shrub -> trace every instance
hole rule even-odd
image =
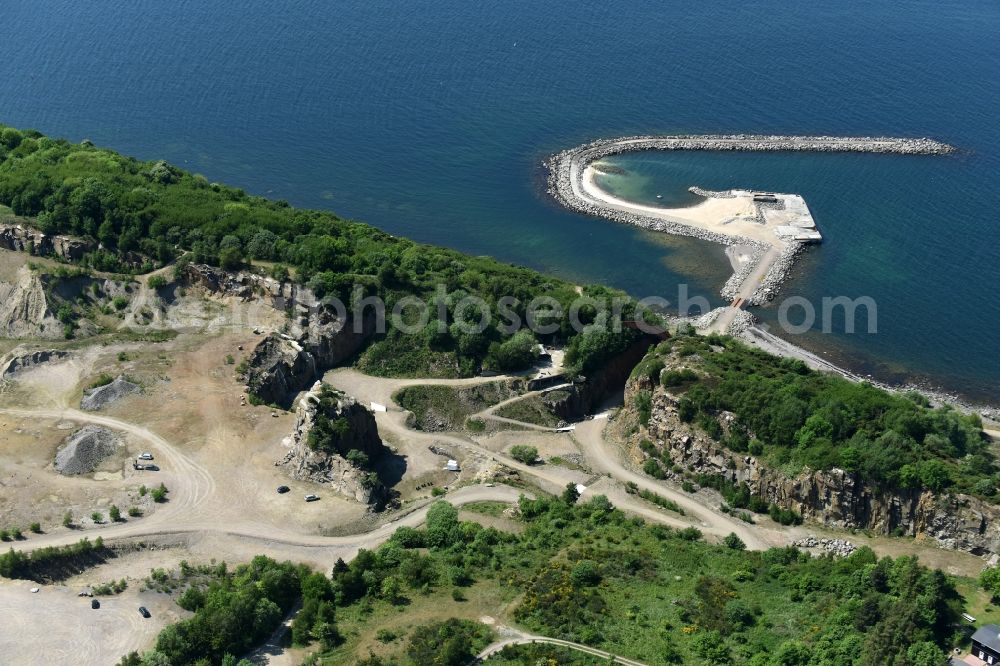
[[[746,550],[746,543],[737,535],[731,531],[723,540],[723,544],[728,548],[735,550]]]
[[[677,387],[697,380],[698,376],[695,372],[686,368],[678,371],[673,370],[665,372],[660,376],[661,385],[665,387]]]
[[[407,645],[406,654],[415,666],[462,666],[471,661],[478,652],[489,643],[493,632],[483,624],[474,621],[451,618],[447,620],[418,627],[413,633]]]
[[[683,540],[688,541],[696,541],[702,539],[702,532],[698,529],[694,527],[687,527],[677,531],[677,536]]]
[[[538,451],[536,447],[525,445],[516,445],[510,448],[510,455],[516,460],[524,464],[529,465],[533,464],[538,459]]]
[[[106,373],[102,373],[87,387],[90,389],[98,388],[110,384],[114,381],[114,377],[111,375]]]
[[[93,522],[99,524],[104,522],[104,518],[101,512],[96,511],[91,514],[91,518]]]
[[[137,507],[133,506],[128,509],[128,515],[131,517],[141,517],[143,514],[142,510]]]
[[[158,503],[162,503],[167,501],[167,493],[169,492],[165,485],[161,482],[159,486],[152,491],[152,499]]]
[[[30,524],[29,529],[32,533],[41,534],[42,530],[39,522],[34,522]]]
[[[665,479],[666,476],[660,464],[653,458],[648,458],[643,465],[643,471],[647,474],[657,479]]]
[[[117,522],[121,521],[121,514],[119,509],[116,505],[112,505],[109,509],[109,519],[113,522]]]
[[[148,284],[149,288],[156,290],[163,288],[167,284],[167,280],[161,275],[153,275],[148,280]]]
[[[638,392],[634,398],[635,406],[639,416],[639,421],[641,425],[648,425],[651,416],[652,402],[650,392],[644,390]]]

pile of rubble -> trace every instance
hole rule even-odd
[[[793,546],[801,548],[816,548],[827,551],[839,556],[850,556],[858,547],[845,539],[836,539],[818,538],[812,535],[797,540],[792,543]]]
[[[85,391],[84,396],[81,401],[81,409],[89,411],[96,411],[127,396],[141,392],[141,386],[127,380],[123,376],[119,376],[111,383]]]
[[[57,451],[54,466],[59,473],[66,475],[72,475],[89,473],[95,471],[100,464],[117,452],[121,446],[121,441],[118,435],[112,431],[102,427],[89,424],[68,437],[65,444]]]

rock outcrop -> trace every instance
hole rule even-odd
[[[292,478],[327,485],[337,493],[377,509],[383,508],[388,496],[385,488],[374,472],[347,459],[352,451],[363,453],[370,466],[388,453],[378,434],[374,414],[351,397],[316,382],[310,391],[300,398],[296,411],[296,424],[291,436],[285,440],[291,449],[281,462]],[[333,424],[336,441],[326,441],[324,448],[313,448],[310,444],[310,434],[320,417]]]
[[[16,349],[6,361],[0,363],[0,377],[6,377],[17,373],[23,370],[40,365],[65,358],[69,356],[69,352],[58,350],[43,350],[25,351],[22,349]]]
[[[98,246],[94,242],[72,237],[60,235],[48,235],[20,224],[2,224],[0,228],[0,248],[16,251],[23,251],[38,255],[53,255],[74,261],[80,259],[86,254],[95,250]]]
[[[631,345],[623,352],[590,376],[581,379],[570,386],[553,392],[544,399],[547,408],[558,417],[567,422],[578,421],[585,416],[594,412],[604,398],[613,390],[619,390],[625,383],[632,369],[645,355],[651,346],[660,340],[657,336],[647,334]]]
[[[16,282],[0,282],[0,337],[11,338],[38,338],[55,339],[64,337],[63,326],[56,318],[50,308],[43,283],[39,276],[25,266],[18,271]]]
[[[652,407],[646,433],[628,437],[630,453],[638,463],[643,455],[638,445],[639,440],[646,438],[668,455],[671,465],[691,473],[719,476],[734,484],[746,483],[752,494],[783,509],[791,509],[807,520],[842,529],[865,529],[881,534],[901,534],[932,539],[946,547],[981,555],[1000,553],[1000,507],[971,496],[934,493],[926,490],[878,489],[867,486],[855,475],[842,470],[814,471],[806,470],[792,477],[769,467],[755,456],[732,452],[690,424],[681,421],[677,412],[678,398],[644,377],[631,379],[626,388],[625,405],[634,405],[638,391],[651,391]],[[719,416],[724,429],[733,416],[724,412]]]
[[[246,379],[249,392],[259,400],[267,404],[284,404],[294,395],[315,381],[319,374],[315,358],[294,340],[280,334],[273,333],[266,336],[254,349],[249,357]]]
[[[250,392],[268,404],[290,405],[296,394],[312,385],[325,370],[339,365],[358,352],[376,330],[376,319],[370,308],[360,321],[347,312],[342,318],[335,307],[319,298],[308,288],[293,283],[244,272],[231,273],[208,266],[191,264],[185,268],[182,280],[186,285],[199,287],[216,295],[234,297],[246,300],[258,299],[287,314],[287,333],[271,333],[261,341],[250,356],[246,377]]]

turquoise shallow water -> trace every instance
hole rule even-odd
[[[11,0],[3,4],[7,29],[0,45],[0,122],[101,143],[143,158],[164,157],[210,177],[306,206],[329,208],[410,237],[525,264],[575,280],[610,283],[639,296],[661,294],[674,301],[680,281],[714,300],[730,269],[719,247],[687,239],[656,238],[634,229],[567,213],[544,197],[540,163],[547,154],[596,137],[638,133],[746,132],[929,135],[961,146],[961,155],[940,159],[876,156],[684,154],[621,157],[623,165],[640,178],[636,196],[682,196],[690,184],[719,188],[737,185],[803,193],[828,240],[801,261],[786,294],[872,296],[880,306],[876,335],[815,334],[803,336],[807,345],[832,350],[840,360],[890,379],[922,378],[985,400],[1000,395],[1000,310],[990,303],[998,282],[997,177],[1000,173],[1000,8],[994,0],[888,3],[835,0],[821,4],[771,0],[733,8],[733,3],[547,2],[468,3],[457,0],[244,2]]]

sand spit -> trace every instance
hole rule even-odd
[[[749,305],[762,304],[775,296],[806,242],[793,236],[779,237],[774,225],[768,226],[765,218],[774,214],[769,205],[756,201],[752,191],[710,192],[694,187],[692,191],[707,198],[704,202],[689,208],[662,208],[638,204],[614,197],[596,185],[594,162],[610,155],[647,150],[859,152],[916,155],[942,155],[956,152],[954,147],[931,139],[923,138],[740,135],[688,135],[682,136],[639,136],[598,140],[554,155],[548,160],[550,194],[566,207],[587,214],[652,230],[694,237],[730,246],[739,245],[753,254],[728,280],[720,292],[725,298]],[[798,195],[778,195],[796,203],[805,204]],[[747,209],[748,200],[754,208]]]

